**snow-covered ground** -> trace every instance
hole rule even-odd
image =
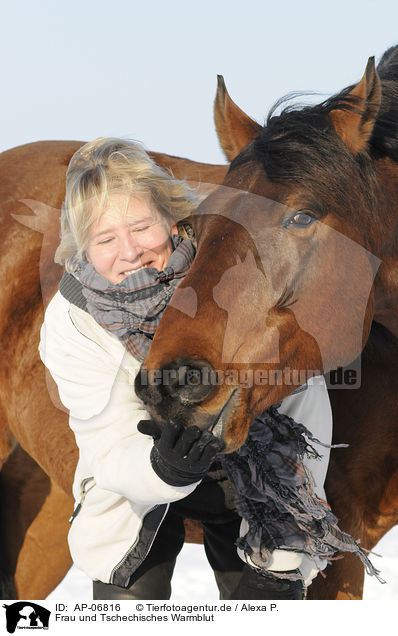
[[[179,600],[193,600],[198,599],[205,600],[218,599],[218,592],[213,575],[204,553],[203,546],[194,544],[186,544],[178,558],[173,579],[172,592],[172,599]],[[365,576],[364,600],[398,600],[398,525],[386,535],[374,549],[374,552],[382,556],[371,555],[372,562],[381,572],[381,576],[387,582],[383,585],[373,577]],[[91,581],[80,571],[76,567],[72,567],[68,574],[57,588],[47,598],[51,600],[76,599],[83,600],[92,598],[91,591]]]

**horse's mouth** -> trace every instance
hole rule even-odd
[[[222,438],[225,430],[226,426],[232,417],[236,407],[240,400],[241,389],[235,388],[211,424],[208,430],[217,438]]]

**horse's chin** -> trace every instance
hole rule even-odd
[[[243,389],[240,387],[235,387],[227,396],[222,406],[213,404],[211,409],[208,404],[206,408],[202,407],[191,411],[188,421],[184,421],[184,417],[177,411],[167,415],[159,412],[156,405],[147,404],[146,407],[153,421],[156,422],[159,428],[159,436],[169,418],[182,421],[185,427],[196,425],[201,430],[207,430],[223,442],[222,453],[229,453],[238,449],[245,441],[250,423],[247,415],[247,411],[243,397]]]

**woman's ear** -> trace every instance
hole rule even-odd
[[[178,234],[178,229],[176,224],[173,224],[170,228],[170,235],[174,234]]]
[[[85,257],[88,263],[92,263],[91,259],[89,255],[89,252],[87,251],[86,250]]]

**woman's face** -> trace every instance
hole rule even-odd
[[[161,218],[155,211],[149,195],[138,195],[132,196],[127,193],[118,192],[110,195],[104,212],[91,230],[88,250],[86,254],[87,259],[93,266],[98,274],[102,275],[112,283],[118,284],[128,275],[144,267],[152,267],[159,270],[163,270],[172,252],[172,246],[169,235],[178,231],[175,225],[168,227],[166,220]]]

